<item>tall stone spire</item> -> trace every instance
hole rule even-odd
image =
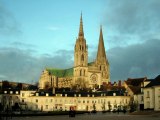
[[[101,64],[105,62],[108,62],[106,56],[105,50],[103,37],[102,26],[100,26],[100,34],[99,39],[98,50],[97,55],[96,62],[101,63]]]
[[[84,37],[83,26],[82,14],[81,12],[80,23],[79,32],[79,36],[77,37]]]

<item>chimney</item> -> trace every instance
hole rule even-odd
[[[119,80],[118,83],[118,87],[121,87],[122,85],[121,80]]]

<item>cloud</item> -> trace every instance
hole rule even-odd
[[[125,46],[138,43],[141,43],[148,39],[158,38],[159,40],[160,26],[160,13],[159,15],[160,7],[160,1],[158,0],[119,0],[121,1],[113,0],[109,0],[105,2],[108,7],[106,7],[102,21],[102,22],[108,31],[108,34],[107,39],[108,37],[110,43],[109,44],[113,47],[121,45]]]
[[[11,81],[15,81],[24,82],[30,83],[38,81],[41,73],[46,67],[53,68],[68,68],[73,67],[73,51],[71,50],[59,50],[52,53],[54,54],[45,54],[38,56],[38,57],[34,55],[34,53],[20,48],[16,48],[12,47],[8,48],[4,47],[6,48],[0,48],[0,79],[6,79]],[[111,76],[111,81],[123,80],[129,78],[134,78],[147,76],[148,78],[152,78],[156,77],[159,73],[160,69],[160,58],[159,53],[160,49],[159,44],[160,44],[160,40],[156,39],[152,39],[150,40],[146,40],[144,43],[131,45],[124,47],[115,47],[107,51],[107,58],[109,59]],[[93,53],[89,53],[89,61],[93,61],[94,58],[95,60],[96,51],[91,52]]]
[[[160,31],[159,26],[160,28],[160,22],[159,24],[160,18],[160,13],[159,15],[160,7],[160,1],[158,0],[133,0],[135,1],[127,0],[123,0],[119,1],[115,0],[109,0],[108,2],[109,10],[106,10],[105,16],[104,19],[104,23],[114,29],[114,30],[124,34],[151,33],[152,33],[153,30],[158,32]]]
[[[118,80],[122,80],[126,79],[130,77],[132,78],[143,77],[145,76],[150,78],[154,78],[159,74],[160,68],[160,58],[159,53],[160,49],[159,44],[160,44],[160,40],[156,39],[152,39],[150,40],[146,40],[144,43],[126,46],[127,47],[117,47],[113,48],[108,51],[107,51],[110,64],[111,80],[114,81]]]
[[[4,47],[6,48],[0,48],[0,70],[0,74],[3,75],[1,78],[1,79],[6,79],[12,81],[26,82],[29,83],[38,81],[41,73],[42,71],[45,67],[64,68],[68,68],[72,66],[73,66],[73,62],[71,59],[71,51],[62,50],[55,52],[57,53],[56,55],[52,54],[54,55],[45,54],[38,57],[36,56],[34,56],[34,54],[27,50],[12,47],[8,48]],[[5,78],[3,76],[7,76]]]
[[[21,34],[20,25],[16,20],[12,13],[7,9],[6,9],[4,4],[0,1],[0,35],[6,35],[8,36],[13,35],[17,35]]]

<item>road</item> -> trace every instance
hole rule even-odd
[[[56,116],[42,116],[26,117],[15,117],[11,119],[13,120],[160,120],[160,116],[159,114],[157,115],[132,115],[116,114],[103,114],[97,113],[99,114],[89,114],[77,115],[74,117],[69,117],[68,115]]]

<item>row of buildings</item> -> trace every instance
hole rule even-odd
[[[141,78],[133,79],[130,78],[122,82],[121,81],[113,83],[110,82],[110,76],[109,63],[106,54],[104,44],[102,28],[101,26],[100,31],[98,47],[96,58],[94,62],[88,63],[88,45],[86,44],[86,40],[84,36],[82,16],[81,14],[80,20],[80,24],[78,36],[74,48],[74,66],[68,69],[64,69],[46,68],[41,74],[38,86],[29,85],[20,83],[16,85],[12,83],[4,81],[0,83],[1,88],[0,101],[1,106],[3,106],[3,109],[11,109],[16,106],[20,106],[18,107],[25,110],[44,111],[55,111],[59,110],[66,111],[70,110],[71,108],[80,111],[92,111],[94,110],[99,111],[110,110],[108,111],[121,110],[127,110],[131,109],[136,110],[152,109],[160,112],[160,75],[154,79]]]
[[[160,75],[153,79],[147,79],[146,77],[142,78],[131,79],[131,78],[128,79],[121,84],[120,85],[121,82],[118,83],[108,84],[104,87],[108,88],[105,90],[100,89],[96,89],[92,91],[79,91],[77,92],[70,89],[64,88],[59,88],[47,90],[41,90],[37,88],[38,87],[32,85],[28,85],[28,87],[15,88],[9,87],[2,87],[2,81],[1,83],[1,87],[0,102],[4,107],[5,110],[7,107],[11,109],[11,108],[17,104],[18,104],[20,108],[25,110],[44,111],[55,111],[64,110],[68,111],[71,107],[78,111],[91,111],[95,109],[98,111],[109,110],[111,111],[120,109],[121,110],[125,109],[130,111],[131,107],[134,107],[134,110],[151,110],[160,111]]]

